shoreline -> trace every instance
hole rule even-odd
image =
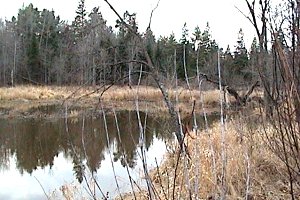
[[[136,101],[138,97],[138,104],[139,110],[151,114],[158,113],[168,115],[168,110],[159,89],[151,87],[142,86],[131,89],[126,87],[121,87],[115,86],[106,91],[101,97],[101,104],[99,102],[101,91],[95,92],[98,88],[84,87],[86,88],[79,87],[41,86],[19,86],[12,88],[0,88],[0,118],[42,118],[65,117],[65,108],[68,107],[68,117],[75,117],[85,113],[92,113],[101,110],[101,105],[105,110],[109,111],[113,109],[117,110],[136,110]],[[196,105],[201,105],[199,92],[196,90],[189,91],[183,88],[180,88],[178,97],[179,101],[177,107],[183,116],[189,114],[192,110],[194,100],[196,100]],[[207,97],[204,101],[205,109],[207,113],[213,113],[218,112],[219,97],[217,90],[203,92]],[[171,101],[175,103],[175,90],[169,90]],[[195,113],[203,113],[201,106],[196,106]]]

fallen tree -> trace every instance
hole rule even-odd
[[[221,85],[224,91],[227,91],[228,93],[229,94],[235,98],[237,105],[242,106],[246,105],[246,104],[248,101],[250,96],[253,92],[255,88],[259,86],[259,81],[254,82],[252,85],[244,95],[238,93],[238,90],[230,86],[223,82],[221,82]],[[219,85],[219,80],[216,80],[212,78],[205,74],[201,73],[200,72],[200,76],[202,76],[206,81],[214,84]]]

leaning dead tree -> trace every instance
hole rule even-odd
[[[234,97],[238,106],[245,106],[248,101],[250,96],[253,92],[255,88],[259,86],[259,81],[254,82],[252,85],[244,95],[239,94],[237,90],[231,86],[230,86],[223,82],[221,82],[221,87],[224,89],[222,90],[228,92],[228,94]],[[218,85],[220,84],[219,81],[212,78],[205,74],[200,73],[200,77],[201,76],[208,82],[212,83],[216,85]]]
[[[177,114],[174,104],[170,100],[168,92],[163,82],[158,69],[153,63],[145,45],[143,41],[143,39],[141,35],[132,29],[132,27],[127,24],[111,4],[106,0],[104,0],[108,5],[112,11],[116,14],[121,23],[134,35],[141,46],[142,51],[144,56],[145,56],[145,62],[142,62],[149,68],[150,74],[156,83],[160,90],[162,94],[172,120],[176,126],[175,127],[175,134],[178,141],[182,146],[183,142],[183,137],[181,131],[181,124],[180,119]]]

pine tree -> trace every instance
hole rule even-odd
[[[258,79],[257,73],[258,75],[257,71],[256,66],[257,68],[258,63],[260,48],[256,37],[255,36],[252,42],[250,51],[249,56],[249,66],[251,67],[249,67],[251,71],[248,73],[251,73],[251,79],[257,78]]]
[[[80,0],[76,11],[75,11],[77,15],[76,15],[75,19],[72,24],[74,28],[75,40],[78,40],[84,36],[85,32],[85,28],[87,21],[86,19],[87,13],[85,6],[85,0]]]
[[[147,49],[148,53],[150,56],[152,60],[156,60],[158,59],[156,53],[160,54],[156,51],[156,49],[155,48],[159,49],[159,45],[155,47],[156,42],[155,39],[155,37],[151,29],[149,28],[147,28],[144,38],[146,44],[145,45]]]
[[[185,45],[189,44],[189,31],[187,27],[187,23],[185,22],[183,27],[182,30],[182,36],[180,40],[181,44]]]
[[[21,37],[20,46],[22,50],[21,53],[22,58],[21,63],[22,72],[21,76],[26,77],[25,79],[30,82],[33,83],[41,82],[42,73],[40,61],[41,60],[39,50],[39,38],[41,34],[41,31],[39,27],[40,23],[39,21],[40,17],[40,11],[36,8],[34,8],[33,4],[29,4],[28,6],[23,8],[19,10],[17,21],[17,25],[18,35]]]
[[[29,44],[27,52],[27,56],[28,60],[27,59],[27,64],[30,68],[29,80],[34,83],[38,83],[41,82],[41,73],[42,75],[41,69],[38,44],[37,38],[34,36],[32,36],[32,37]]]
[[[136,59],[138,55],[138,51],[136,38],[134,34],[138,34],[138,25],[136,21],[136,13],[131,14],[127,11],[126,11],[123,16],[123,20],[130,26],[131,30],[128,29],[123,23],[118,20],[117,21],[116,27],[119,28],[118,39],[119,58],[121,61],[128,60],[132,60]],[[122,72],[123,76],[127,75],[128,77],[128,84],[131,86],[135,81],[136,83],[137,75],[136,77],[132,77],[132,72],[133,72],[135,68],[140,68],[140,66],[135,63],[130,62],[129,64],[124,64],[122,67]]]
[[[234,60],[233,61],[233,56],[231,52],[230,46],[228,45],[225,52],[224,53],[222,65],[222,69],[223,78],[227,84],[232,84],[232,82],[234,82],[232,78],[233,74],[232,68]]]
[[[232,72],[237,75],[245,75],[245,71],[243,70],[246,70],[249,63],[248,54],[247,50],[245,46],[244,39],[244,34],[242,29],[240,29],[238,35],[237,45],[235,47],[234,56],[234,60]]]
[[[186,79],[188,74],[185,73],[188,73],[190,71],[189,68],[189,60],[190,46],[191,48],[189,37],[189,31],[185,22],[182,29],[182,36],[180,40],[179,39],[180,43],[178,49],[177,60],[178,58],[177,72],[178,78],[185,79]]]
[[[54,11],[50,11],[46,9],[44,9],[40,14],[39,22],[40,28],[39,27],[40,32],[39,37],[39,47],[43,68],[43,75],[44,83],[50,83],[51,81],[55,81],[55,73],[54,64],[53,64],[55,59],[59,54],[58,55],[59,38],[58,40],[59,31],[58,29],[60,21],[60,18],[55,16]]]
[[[114,36],[110,30],[110,28],[106,26],[106,21],[103,17],[101,12],[99,11],[99,7],[94,7],[89,15],[89,19],[87,23],[87,33],[85,39],[84,37],[82,42],[86,44],[86,50],[89,56],[88,65],[91,69],[87,71],[89,79],[87,79],[92,81],[90,82],[94,85],[101,80],[109,80],[116,79],[116,67],[112,68],[107,66],[103,63],[114,62],[115,53],[114,48],[110,48],[114,45],[112,39]]]
[[[199,47],[201,39],[201,31],[199,27],[200,26],[196,26],[196,28],[194,30],[192,39],[193,47],[194,50],[197,50]]]
[[[217,43],[212,38],[210,31],[210,27],[208,22],[205,29],[201,34],[199,44],[199,67],[202,72],[205,73],[213,75],[217,73],[217,67],[216,69],[217,63],[218,46]]]

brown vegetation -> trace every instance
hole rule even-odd
[[[146,109],[146,105],[150,111],[159,111],[168,112],[160,90],[157,88],[146,86],[123,87],[117,86],[113,86],[107,90],[102,94],[105,89],[105,86],[99,86],[99,88],[66,86],[62,87],[58,86],[39,86],[23,85],[25,86],[9,87],[0,87],[0,96],[2,116],[7,116],[14,117],[23,113],[22,116],[31,110],[40,106],[53,105],[61,105],[66,102],[70,106],[81,108],[93,108],[98,104],[100,96],[104,105],[108,108],[113,106],[118,109],[135,109],[135,105],[134,101],[138,99],[142,109]],[[201,93],[196,90],[191,90],[191,91],[181,87],[177,91],[173,89],[169,89],[169,94],[171,101],[175,101],[178,95],[178,107],[182,112],[183,114],[189,112],[194,100],[199,101],[201,94],[203,97],[203,104],[209,109],[206,111],[214,111],[219,102],[219,90],[214,90],[204,91]],[[230,101],[234,101],[234,99],[230,99]],[[200,112],[199,108],[197,111]]]
[[[247,125],[245,121],[241,122],[240,119],[230,121],[226,127],[226,163],[225,167],[226,171],[225,178],[226,198],[231,199],[290,199],[288,174],[286,172],[284,163],[265,145],[265,139],[263,127],[258,127],[256,123],[253,125]],[[217,199],[221,198],[222,187],[221,182],[222,155],[221,138],[221,128],[220,123],[215,123],[212,128],[207,131],[199,131],[196,140],[189,137],[187,143],[191,158],[181,157],[178,161],[178,150],[168,154],[163,164],[159,168],[152,171],[152,181],[154,185],[156,195],[163,199],[173,199],[172,195],[174,188],[175,199],[212,199]],[[300,185],[295,185],[295,191],[300,191]],[[297,198],[300,198],[300,193],[296,193]],[[176,176],[175,187],[173,183]],[[268,131],[276,131],[269,128]],[[132,199],[128,196],[127,199]]]

